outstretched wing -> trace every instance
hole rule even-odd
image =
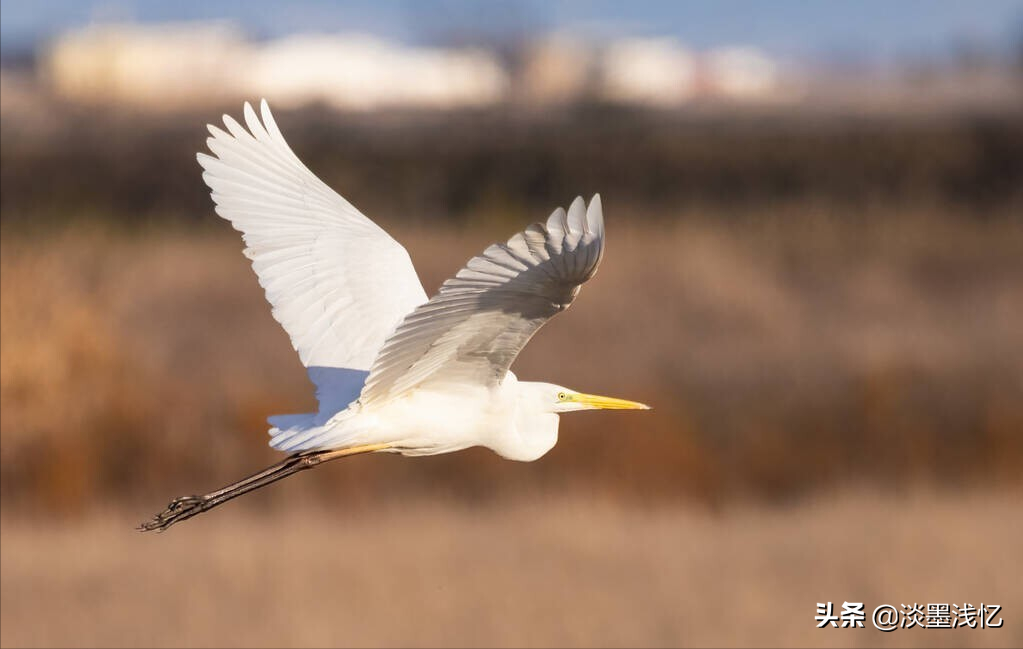
[[[595,274],[603,252],[604,232],[600,196],[595,195],[587,209],[581,196],[573,202],[567,214],[559,207],[545,223],[535,223],[503,244],[492,245],[444,284],[436,296],[410,313],[385,343],[373,365],[359,401],[365,406],[379,405],[414,388],[437,384],[463,384],[494,385],[502,380],[520,350],[548,319],[567,308],[577,295],[580,285]]]
[[[262,123],[248,102],[243,109],[248,131],[228,115],[223,116],[227,132],[211,124],[208,145],[214,156],[201,153],[197,156],[218,213],[243,234],[246,256],[251,260],[276,319],[283,325],[317,389],[321,413],[339,410],[356,398],[383,342],[407,314],[427,299],[405,248],[314,175],[289,148],[264,100],[261,105]]]

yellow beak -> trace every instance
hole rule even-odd
[[[609,397],[580,393],[573,396],[572,401],[584,404],[597,409],[629,409],[650,410],[649,406],[642,403]]]

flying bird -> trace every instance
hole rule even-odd
[[[521,381],[509,369],[521,349],[544,323],[571,305],[582,284],[594,276],[604,251],[604,224],[599,194],[585,204],[582,196],[502,243],[491,245],[441,286],[432,299],[427,297],[405,248],[312,173],[290,149],[264,100],[260,118],[248,102],[243,108],[246,127],[225,114],[225,129],[210,125],[209,152],[196,155],[218,213],[242,233],[248,256],[277,320],[287,332],[317,392],[318,412],[270,417],[270,446],[289,454],[283,461],[207,495],[182,496],[138,529],[159,531],[250,491],[334,459],[368,452],[389,452],[412,456],[434,455],[482,445],[511,460],[534,461],[555,446],[561,413],[595,409],[649,409],[642,403],[583,393],[552,383]]]

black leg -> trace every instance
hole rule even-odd
[[[266,486],[300,471],[312,468],[324,462],[351,455],[376,451],[388,448],[389,444],[377,444],[343,449],[309,451],[293,454],[280,462],[230,485],[204,495],[182,496],[171,501],[165,510],[150,520],[139,525],[137,529],[141,531],[163,531],[175,523],[185,520],[251,491]]]

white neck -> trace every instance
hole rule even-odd
[[[501,389],[509,397],[508,404],[514,409],[511,426],[493,439],[490,448],[506,459],[521,461],[533,461],[544,455],[557,443],[559,419],[558,415],[550,411],[548,384],[529,382],[519,382],[510,372]]]

